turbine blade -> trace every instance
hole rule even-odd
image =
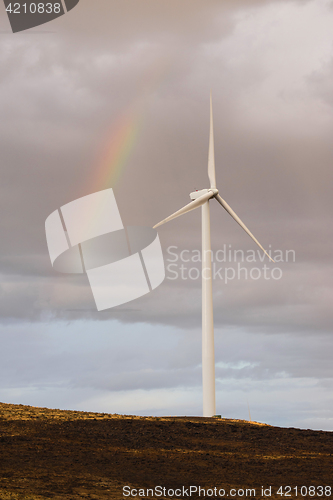
[[[245,225],[240,219],[226,202],[225,199],[224,201],[218,193],[215,197],[217,200],[222,206],[244,230],[269,258],[271,261],[275,263],[275,262],[266,251],[258,241],[248,229]]]
[[[210,130],[209,143],[208,166],[208,175],[210,182],[210,187],[212,188],[216,188],[215,166],[214,147],[214,139],[213,122],[212,99],[212,93],[210,93]]]
[[[213,197],[213,193],[212,192],[208,192],[188,204],[176,212],[160,222],[154,226],[152,227],[155,228],[169,221],[194,209],[197,208],[202,205],[209,199]]]

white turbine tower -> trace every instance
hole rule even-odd
[[[190,193],[191,202],[184,207],[160,222],[153,227],[155,228],[202,205],[202,370],[203,392],[203,417],[211,417],[216,414],[215,395],[215,367],[214,344],[213,304],[212,295],[211,249],[209,200],[215,198],[222,206],[253,240],[268,257],[273,263],[274,261],[227,203],[222,199],[216,186],[214,150],[213,118],[212,107],[212,97],[210,94],[210,129],[208,163],[208,175],[210,182],[210,188]]]

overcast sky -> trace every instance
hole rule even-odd
[[[245,263],[232,258],[222,262],[222,251],[242,250],[246,258],[258,248],[217,202],[210,202],[215,274],[213,285],[216,353],[217,413],[229,418],[249,418],[248,403],[252,419],[274,425],[333,430],[332,242],[333,88],[333,0],[270,1],[266,0],[81,0],[71,12],[49,23],[21,33],[12,34],[4,6],[0,3],[0,130],[1,170],[0,273],[0,401],[70,409],[146,415],[200,415],[202,411],[201,378],[201,301],[200,262],[193,261],[201,245],[201,215],[199,209],[158,228],[165,258],[166,278],[162,285],[148,295],[117,308],[98,312],[86,277],[60,274],[52,269],[45,240],[45,219],[57,208],[80,197],[112,186],[124,224],[152,226],[189,202],[189,192],[209,187],[207,173],[210,88],[213,96],[217,189],[263,245],[277,257],[275,265],[259,259]],[[121,149],[122,163],[113,158],[123,131],[125,140]]]

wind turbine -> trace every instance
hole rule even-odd
[[[211,417],[216,414],[215,393],[215,367],[214,344],[213,303],[212,294],[211,246],[210,225],[210,215],[209,200],[216,199],[229,214],[243,229],[269,258],[273,263],[274,261],[240,219],[226,202],[219,194],[216,184],[215,169],[214,146],[213,120],[212,103],[212,96],[210,93],[210,129],[208,163],[208,175],[210,183],[210,188],[190,193],[191,202],[154,226],[155,228],[173,219],[201,206],[202,208],[202,370],[203,392],[203,417]]]

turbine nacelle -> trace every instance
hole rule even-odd
[[[218,190],[213,188],[211,189],[207,189],[197,190],[194,192],[190,193],[190,195],[189,195],[192,201],[193,201],[202,196],[208,194],[206,193],[211,193],[212,195],[212,197],[218,194]]]

